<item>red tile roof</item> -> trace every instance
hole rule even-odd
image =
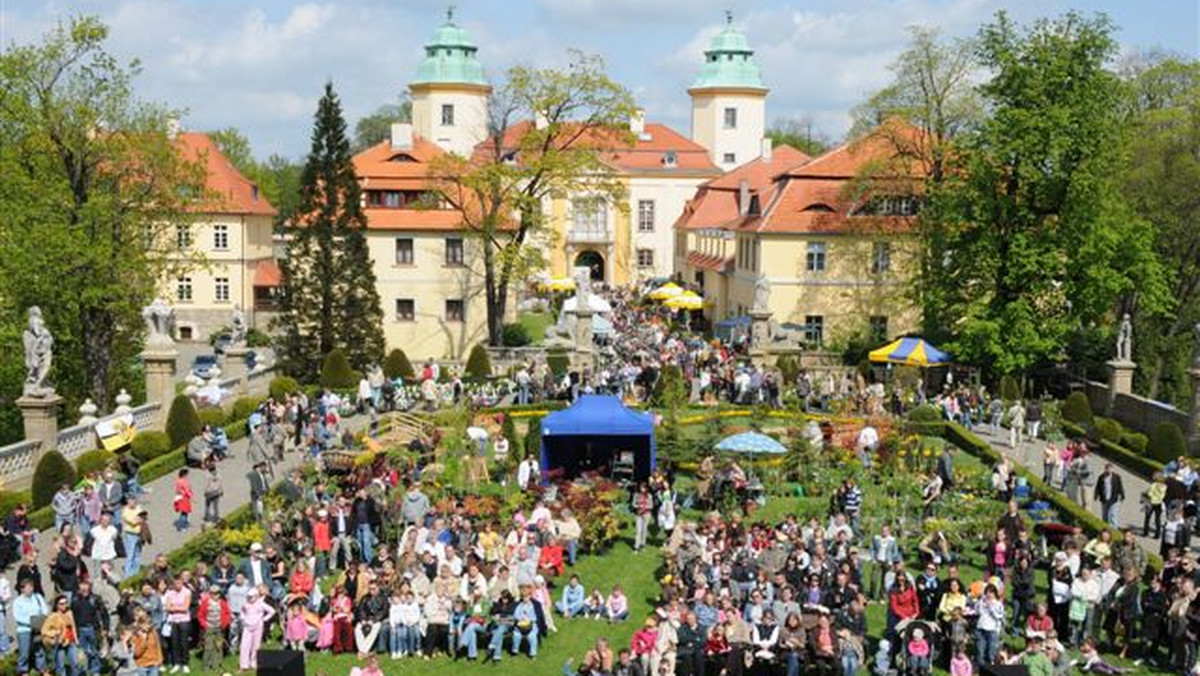
[[[648,173],[678,175],[720,175],[720,170],[711,161],[705,148],[665,125],[658,123],[645,123],[643,134],[636,137],[631,134],[597,129],[589,130],[577,138],[563,139],[564,147],[583,147],[601,150],[604,161],[615,169],[632,173]],[[518,148],[523,137],[533,128],[533,121],[525,120],[512,124],[506,132],[504,143],[506,148]],[[670,167],[664,165],[664,158],[669,151],[675,153],[675,164]],[[488,141],[477,147],[477,153],[485,151],[492,146]]]
[[[259,191],[257,185],[240,173],[220,150],[208,134],[197,132],[180,132],[176,140],[182,154],[190,161],[202,161],[205,165],[207,188],[213,196],[212,201],[195,210],[211,213],[275,216],[278,212]]]
[[[254,266],[253,286],[258,287],[277,287],[282,286],[282,273],[276,261],[272,257],[258,261]]]
[[[743,180],[748,182],[751,195],[758,196],[760,205],[764,208],[770,201],[775,189],[774,179],[781,173],[810,160],[807,154],[786,145],[774,149],[770,160],[757,158],[738,167],[726,174],[703,184],[685,207],[684,214],[677,220],[675,228],[700,229],[722,227],[736,227],[742,220],[739,207],[740,187]]]
[[[436,159],[445,155],[445,150],[414,132],[411,148],[397,149],[392,146],[389,138],[361,152],[352,159],[363,190],[406,190],[419,191],[435,189],[435,181],[430,175],[430,164]],[[462,229],[462,213],[456,209],[410,209],[364,208],[368,230],[452,231]]]

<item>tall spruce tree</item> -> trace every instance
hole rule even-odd
[[[327,84],[316,113],[311,149],[304,166],[299,204],[288,220],[292,232],[283,266],[284,284],[282,321],[284,358],[290,371],[302,377],[315,378],[320,368],[322,357],[334,348],[342,348],[353,366],[361,370],[383,358],[382,310],[365,235],[366,221],[341,108],[331,82]]]

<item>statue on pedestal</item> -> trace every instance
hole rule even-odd
[[[574,277],[576,284],[576,311],[591,309],[590,297],[591,295],[591,268],[582,266],[574,268]]]
[[[1124,313],[1118,331],[1116,345],[1116,360],[1126,362],[1131,361],[1132,347],[1132,326],[1129,313]]]
[[[239,305],[235,305],[231,317],[231,347],[244,347],[246,343],[247,335],[248,330],[244,314]]]
[[[142,316],[146,323],[148,334],[146,344],[148,348],[155,347],[170,347],[174,345],[173,335],[175,322],[175,311],[163,298],[157,298],[142,310]]]
[[[45,325],[40,308],[32,305],[28,311],[28,328],[24,331],[23,340],[27,373],[23,388],[23,394],[28,397],[43,398],[53,396],[54,388],[45,383],[52,363],[53,336]]]

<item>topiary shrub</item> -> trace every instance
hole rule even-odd
[[[320,377],[321,386],[335,390],[348,390],[354,388],[357,384],[357,379],[345,354],[340,348],[335,348],[325,355],[322,366]]]
[[[405,379],[412,379],[416,375],[413,367],[405,352],[398,348],[392,350],[387,354],[382,366],[384,374],[388,379],[393,380],[398,378]]]
[[[1120,445],[1139,454],[1145,454],[1150,439],[1144,434],[1127,430],[1122,435],[1120,441]]]
[[[169,411],[165,430],[170,440],[170,447],[175,448],[183,445],[201,432],[202,424],[196,409],[191,399],[185,395],[179,395],[173,400]]]
[[[203,406],[196,412],[202,426],[219,427],[227,423],[230,418],[222,408],[218,406]]]
[[[1179,426],[1170,422],[1162,422],[1154,428],[1147,447],[1150,457],[1161,462],[1166,463],[1186,454],[1186,441],[1183,433]]]
[[[288,396],[303,391],[300,383],[294,378],[287,376],[281,376],[272,379],[269,384],[269,393],[271,397],[277,401],[283,400]]]
[[[505,414],[501,426],[501,435],[509,441],[509,453],[510,457],[518,455],[521,441],[517,434],[513,418],[512,416]]]
[[[465,369],[465,376],[476,379],[484,379],[489,378],[492,374],[492,370],[490,362],[490,358],[485,347],[481,344],[477,344],[471,350],[469,354]]]
[[[533,341],[526,326],[520,323],[509,323],[502,326],[502,340],[504,345],[508,347],[520,347],[528,345]]]
[[[556,377],[560,377],[567,373],[570,367],[570,357],[564,348],[557,348],[547,352],[546,362],[548,367]]]
[[[98,449],[82,453],[75,461],[75,470],[76,476],[83,478],[93,473],[100,472],[109,467],[112,463],[116,461],[116,455],[110,451],[102,449]]]
[[[1114,419],[1097,416],[1093,418],[1093,425],[1091,429],[1093,439],[1107,441],[1114,444],[1119,444],[1124,430],[1121,424]]]
[[[1093,416],[1090,405],[1086,395],[1080,391],[1076,391],[1069,394],[1062,404],[1062,418],[1068,421],[1087,428],[1093,423]]]
[[[246,419],[260,407],[261,400],[251,397],[239,397],[234,403],[228,420],[233,421],[238,421]]]
[[[50,450],[43,454],[36,467],[32,482],[32,506],[35,510],[50,504],[54,495],[62,485],[75,485],[75,471],[71,464],[62,454],[55,450]]]
[[[907,414],[907,418],[910,422],[917,423],[935,423],[942,422],[944,418],[942,411],[938,407],[928,404],[924,404],[911,409]]]
[[[541,445],[541,419],[538,418],[529,420],[522,448],[522,457],[532,457],[536,458],[540,457]]]
[[[1000,379],[998,392],[1002,400],[1007,401],[1013,401],[1021,399],[1021,389],[1017,380],[1010,375],[1005,375]]]
[[[167,433],[155,430],[139,432],[134,438],[131,444],[131,451],[136,459],[143,463],[166,454],[172,449],[171,441]]]

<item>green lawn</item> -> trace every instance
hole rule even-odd
[[[550,312],[521,312],[518,317],[518,323],[524,326],[533,344],[539,344],[544,340],[546,329],[555,322],[554,317]]]

